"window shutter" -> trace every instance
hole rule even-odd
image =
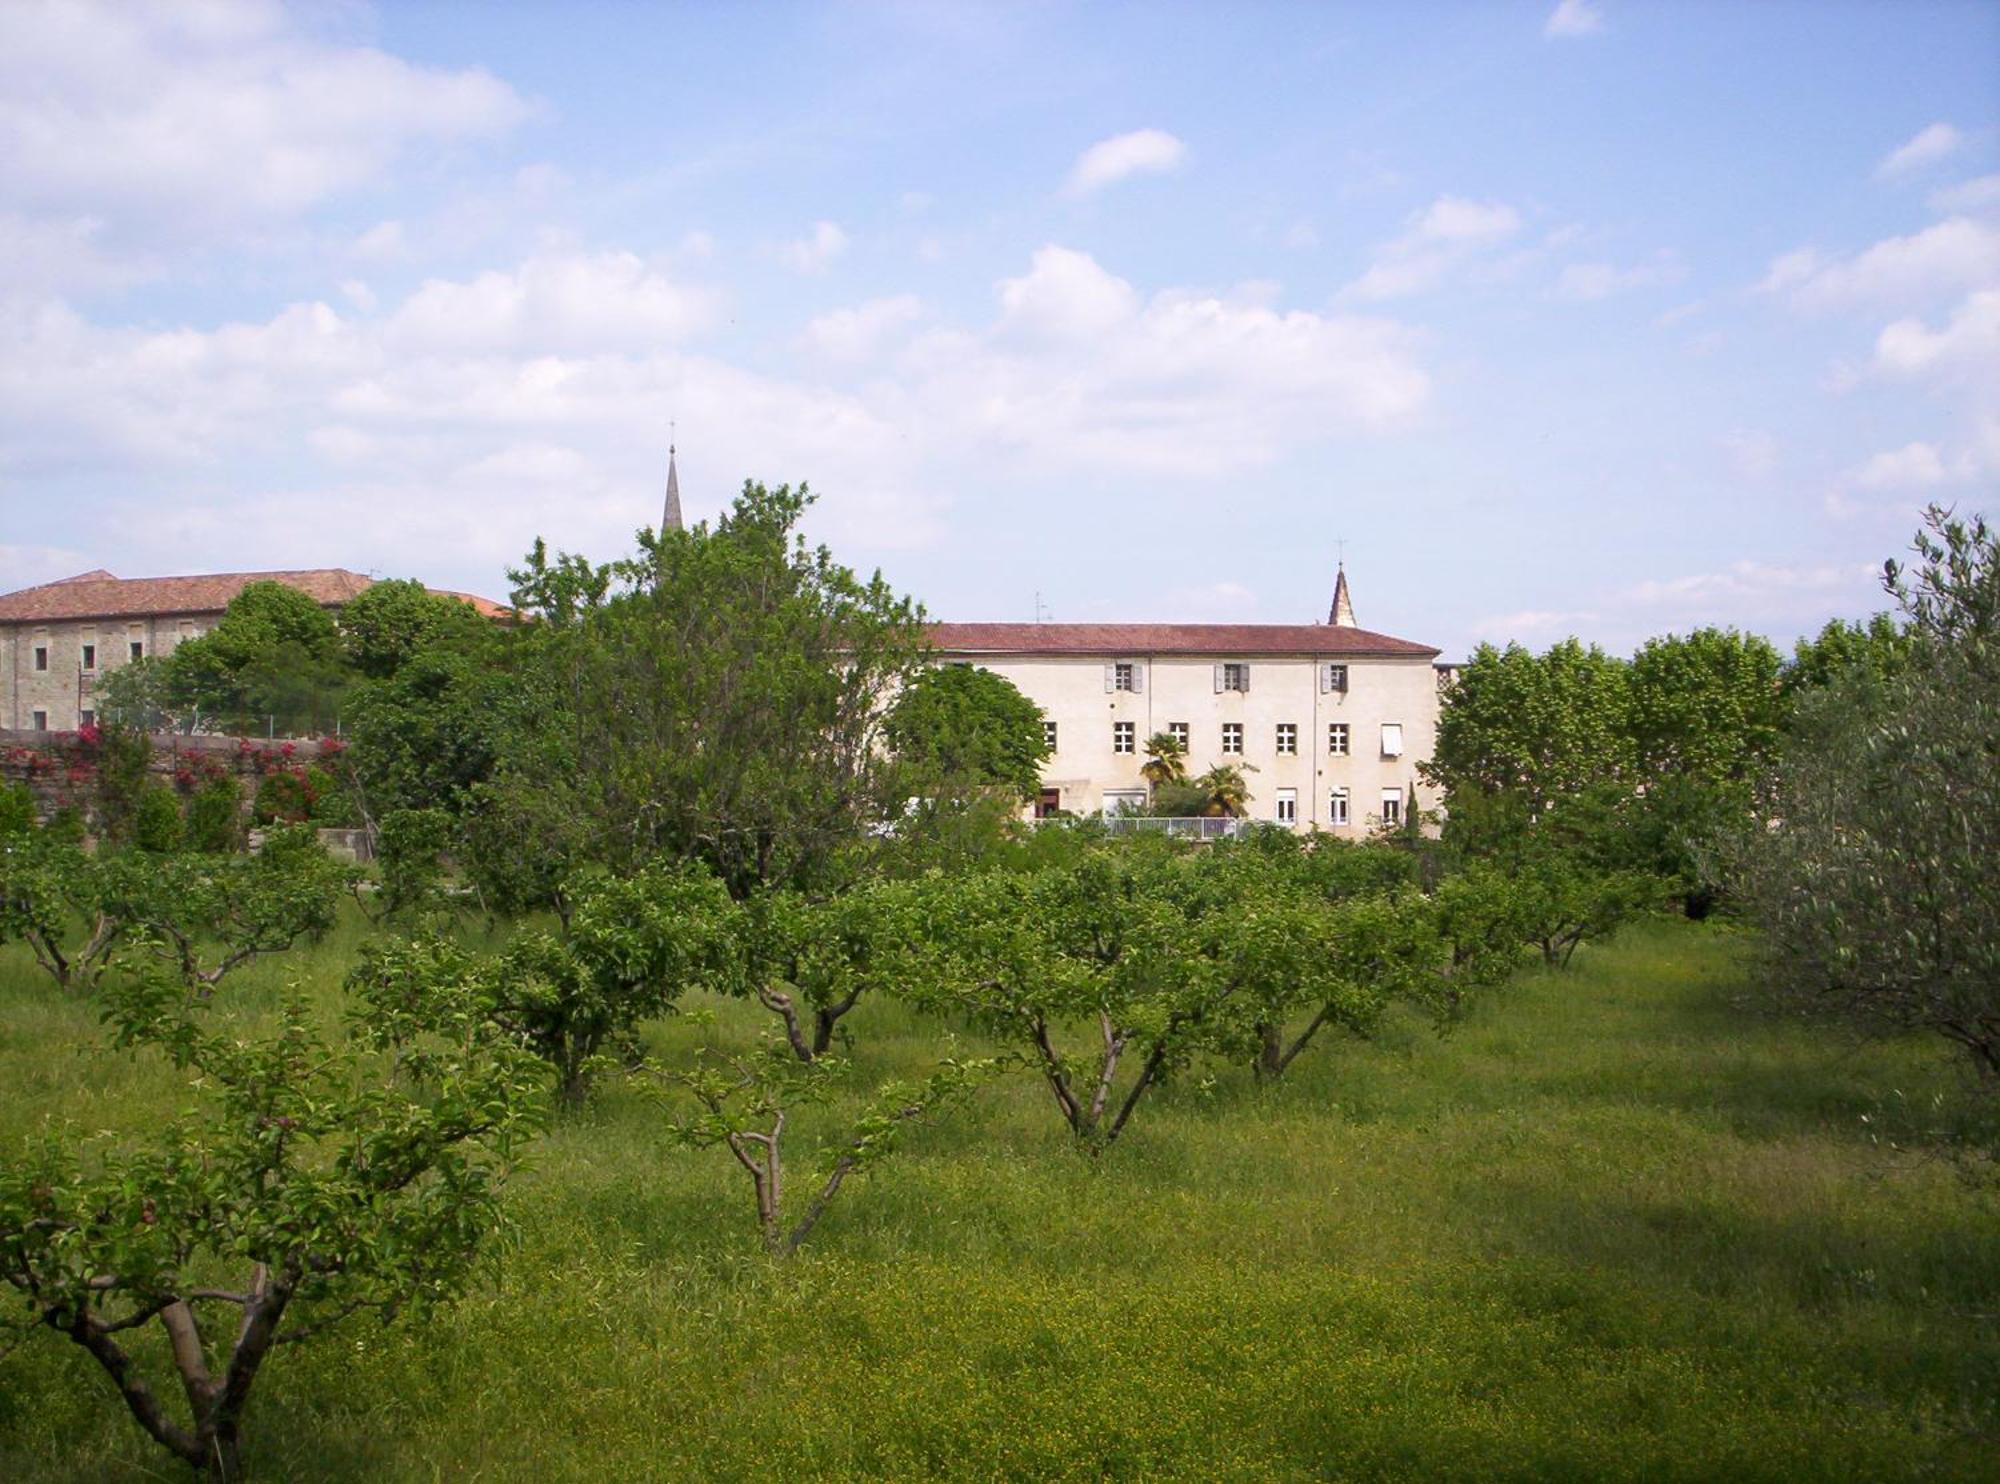
[[[1325,694],[1329,692],[1331,687],[1332,666],[1322,663],[1319,667],[1319,692]]]
[[[1107,693],[1112,693],[1115,689],[1115,664],[1107,663],[1104,667],[1103,689]]]
[[[1132,675],[1132,689],[1134,693],[1144,693],[1145,668],[1142,663],[1134,661]]]
[[[1213,666],[1214,691],[1219,694],[1224,690],[1224,667],[1220,662]]]

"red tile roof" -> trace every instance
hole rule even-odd
[[[102,569],[0,596],[0,623],[69,621],[90,618],[135,618],[164,615],[221,613],[245,586],[258,581],[277,581],[302,591],[323,605],[335,606],[352,599],[374,583],[370,576],[342,569],[316,569],[129,579],[118,579]],[[448,593],[469,602],[485,616],[498,617],[510,612],[502,605],[466,594]]]
[[[1003,623],[935,623],[929,632],[935,648],[950,653],[1005,655],[1200,655],[1226,657],[1240,655],[1349,655],[1435,657],[1440,649],[1354,627],[1310,624]]]

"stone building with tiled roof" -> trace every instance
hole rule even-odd
[[[100,569],[0,596],[0,727],[23,730],[70,730],[95,719],[94,693],[105,673],[139,657],[168,653],[181,642],[213,628],[233,598],[253,581],[276,581],[300,590],[328,608],[337,609],[372,585],[374,578],[342,568],[123,579]],[[448,592],[495,619],[510,611],[488,599]]]
[[[1434,802],[1415,771],[1433,753],[1439,705],[1435,647],[1359,628],[1343,569],[1325,624],[938,623],[929,631],[940,661],[976,664],[1005,676],[1042,708],[1049,749],[1036,813],[1120,811],[1146,802],[1145,741],[1158,732],[1181,739],[1191,777],[1220,764],[1243,767],[1250,794],[1249,815],[1265,821],[1354,837]]]

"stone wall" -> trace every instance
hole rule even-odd
[[[272,770],[325,762],[344,749],[337,739],[287,741],[164,733],[151,736],[150,774],[157,780],[184,793],[217,774],[234,775],[241,783],[245,812],[251,808],[259,781]],[[71,804],[89,814],[96,788],[95,751],[88,732],[54,732],[0,728],[0,781],[28,785],[44,818]]]

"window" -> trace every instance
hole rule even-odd
[[[86,672],[94,672],[96,668],[96,645],[92,643],[84,643],[81,647],[81,669]]]
[[[48,731],[48,713],[44,710],[34,710],[32,714],[32,729],[36,731]]]
[[[1297,817],[1297,794],[1295,789],[1278,789],[1276,796],[1276,807],[1275,818],[1278,823],[1284,825],[1295,825]]]
[[[1347,790],[1343,788],[1332,790],[1330,801],[1330,823],[1337,827],[1346,827],[1349,822],[1349,799]]]
[[[1249,688],[1249,664],[1242,662],[1226,662],[1215,666],[1215,689],[1218,693],[1228,691],[1247,692]]]
[[[1143,668],[1135,662],[1122,661],[1106,664],[1104,671],[1104,688],[1107,693],[1116,692],[1142,693],[1144,688]]]
[[[1381,748],[1383,757],[1400,757],[1403,752],[1403,729],[1401,724],[1386,723],[1382,725]]]
[[[49,667],[49,649],[47,645],[35,645],[33,652],[33,669],[38,672],[46,672]]]
[[[1035,818],[1040,819],[1049,818],[1059,813],[1061,808],[1061,792],[1059,788],[1043,788],[1039,793],[1035,807]]]
[[[1239,723],[1223,723],[1222,728],[1222,751],[1226,754],[1241,754],[1243,750],[1243,725]]]
[[[1042,725],[1044,752],[1048,754],[1053,754],[1057,751],[1058,743],[1058,730],[1056,722],[1045,720]]]
[[[1323,665],[1321,675],[1321,692],[1338,692],[1345,693],[1348,689],[1348,666],[1339,662]]]
[[[1184,722],[1171,722],[1168,727],[1169,734],[1179,745],[1183,753],[1188,752],[1190,745],[1190,723]]]
[[[79,716],[79,727],[84,728],[93,727],[96,723],[96,716],[94,710],[82,710]]]
[[[1276,753],[1283,755],[1295,755],[1297,751],[1297,725],[1289,723],[1281,723],[1276,725]]]
[[[1344,756],[1349,754],[1349,725],[1345,723],[1330,723],[1328,730],[1328,751],[1330,755]]]
[[[128,642],[129,660],[137,661],[144,658],[144,640],[135,639]]]
[[[1116,722],[1113,727],[1114,737],[1114,754],[1131,754],[1135,752],[1135,732],[1136,724],[1132,722]]]
[[[1402,823],[1402,790],[1398,788],[1384,788],[1381,797],[1381,817],[1383,825],[1392,826]]]

